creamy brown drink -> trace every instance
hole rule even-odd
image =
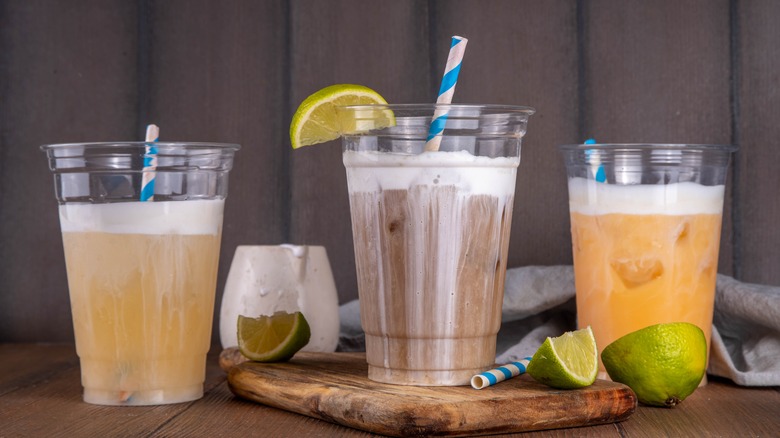
[[[418,155],[347,151],[343,154],[347,172],[361,309],[361,322],[365,332],[369,378],[381,382],[416,385],[465,385],[473,375],[493,366],[495,357],[496,336],[501,322],[501,311],[516,173],[519,157],[479,157],[466,152],[426,152]]]

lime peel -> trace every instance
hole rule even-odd
[[[707,353],[707,344],[703,331],[696,325],[684,322],[656,324],[630,333],[616,340],[607,346],[602,353],[601,358],[607,372],[612,380],[628,385],[636,394],[639,401],[647,405],[673,407],[680,403],[696,390],[706,371]]]

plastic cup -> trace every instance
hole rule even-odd
[[[55,181],[77,351],[80,360],[84,402],[105,405],[155,405],[190,401],[202,397],[206,358],[210,343],[224,204],[228,187],[228,177],[238,145],[199,143],[158,143],[153,201],[141,202],[140,196],[145,150],[144,142],[57,144],[44,146]]]
[[[533,110],[527,107],[476,105],[447,105],[448,118],[439,151],[424,152],[430,122],[436,105],[353,106],[337,108],[338,117],[346,124],[358,127],[363,132],[343,136],[343,159],[347,174],[362,324],[365,333],[368,376],[371,380],[393,384],[441,386],[468,385],[472,376],[493,366],[495,359],[496,337],[501,321],[501,311],[517,168],[520,161],[521,141]],[[378,120],[387,120],[389,114],[394,114],[396,125],[390,128],[372,129]]]
[[[691,322],[704,331],[709,346],[711,330],[726,177],[729,160],[736,147],[724,145],[654,144],[588,144],[561,146],[567,170],[578,322],[580,328],[591,326],[600,352],[613,341],[626,334],[654,324],[670,322]],[[601,364],[601,377],[607,376]]]

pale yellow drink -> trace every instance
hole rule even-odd
[[[136,202],[112,204],[65,204],[60,206],[60,213],[77,350],[80,360],[85,402],[114,405],[141,405],[175,403],[202,397],[205,372],[205,359],[210,343],[223,207],[222,199],[172,202]]]
[[[578,178],[570,180],[569,187],[577,304],[578,326],[591,326],[600,351],[617,338],[636,330],[658,323],[683,321],[695,324],[703,330],[709,346],[715,291],[724,187],[684,183],[661,185],[611,185]]]

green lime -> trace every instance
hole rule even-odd
[[[678,404],[695,391],[705,374],[707,358],[707,345],[703,331],[694,324],[680,322],[653,325],[628,334],[614,341],[604,349],[601,356],[603,364],[612,380],[628,385],[636,394],[639,401],[648,405],[672,407]]]
[[[591,328],[587,327],[580,330],[569,332],[554,338],[548,337],[533,356],[527,368],[527,373],[536,380],[551,387],[562,389],[573,389],[589,386],[595,381],[598,371],[598,352],[596,344]]]
[[[350,84],[339,84],[326,87],[307,97],[300,105],[293,116],[290,127],[290,138],[293,149],[337,139],[344,133],[383,128],[396,125],[392,111],[384,110],[361,116],[372,122],[367,126],[364,121],[361,127],[353,120],[339,119],[335,109],[337,106],[354,105],[387,104],[384,98],[375,91],[365,86]]]
[[[237,323],[237,336],[239,348],[242,354],[251,360],[262,362],[274,362],[285,361],[289,359],[309,342],[310,336],[310,327],[302,313],[298,312],[291,313],[283,312],[277,312],[270,316],[262,316],[255,318],[239,315]]]

